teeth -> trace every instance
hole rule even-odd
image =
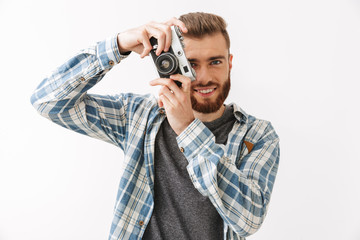
[[[199,90],[200,93],[205,94],[212,92],[214,89],[208,89],[204,90]]]

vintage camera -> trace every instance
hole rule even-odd
[[[170,75],[179,73],[190,78],[194,82],[196,75],[185,55],[184,49],[183,38],[180,29],[176,26],[171,26],[172,35],[172,39],[171,46],[168,52],[163,52],[158,56],[156,55],[157,43],[157,39],[153,37],[149,39],[153,48],[150,52],[158,72],[161,78],[169,78]],[[181,88],[181,82],[175,81],[175,82]]]

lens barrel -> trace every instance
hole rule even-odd
[[[158,56],[156,60],[155,59],[155,64],[158,70],[161,74],[164,74],[169,75],[175,73],[178,68],[178,59],[172,53],[166,52]]]

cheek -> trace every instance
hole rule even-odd
[[[217,81],[222,83],[222,84],[228,80],[230,72],[230,70],[228,69],[222,68],[224,69],[219,69],[213,72],[213,78],[217,80]]]
[[[216,68],[213,69],[214,74],[218,75],[219,77],[221,76],[222,78],[227,77],[228,74],[230,70],[228,66],[224,65],[226,66],[223,65],[223,66]]]

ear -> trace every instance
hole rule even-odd
[[[231,71],[232,67],[232,65],[233,55],[231,54],[229,54],[229,71]]]

